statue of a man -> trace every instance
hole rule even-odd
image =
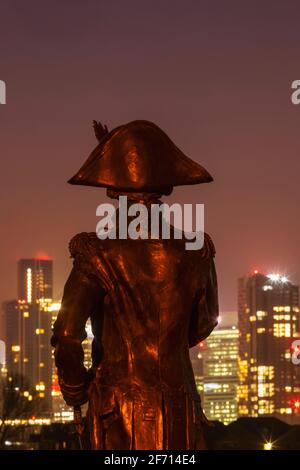
[[[95,233],[80,233],[70,241],[70,252],[75,263],[65,286],[61,308],[54,326],[52,344],[55,348],[55,356],[61,390],[67,405],[80,406],[88,401],[88,419],[92,449],[119,450],[204,449],[203,426],[205,422],[189,356],[189,349],[206,338],[217,324],[218,308],[216,273],[213,259],[215,252],[210,236],[205,235],[203,248],[197,251],[186,251],[184,239],[99,239]],[[135,121],[109,131],[98,123],[94,124],[99,144],[79,171],[69,182],[73,184],[106,187],[110,197],[128,196],[129,203],[157,204],[161,196],[170,194],[174,186],[209,182],[213,179],[205,169],[182,153],[159,127],[148,121]],[[85,324],[90,317],[94,338],[92,346],[93,369],[86,371],[83,361],[84,357],[81,343],[86,337]]]

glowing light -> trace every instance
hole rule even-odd
[[[219,325],[221,322],[221,316],[218,316],[217,321]]]
[[[270,279],[270,280],[275,282],[280,280],[280,276],[277,272],[277,274],[272,273],[266,276]]]
[[[199,345],[200,348],[203,348],[204,347],[204,343],[202,342],[200,342]]]
[[[46,330],[37,328],[35,331],[36,335],[43,334],[46,332],[44,331]]]
[[[32,302],[32,272],[31,268],[28,268],[27,271],[27,302],[30,303]]]
[[[284,283],[288,282],[288,277],[284,275],[283,276],[278,273],[271,273],[266,276],[273,282],[280,282]]]
[[[57,311],[60,310],[61,306],[61,303],[53,303],[55,302],[51,303],[51,304],[48,309],[49,312]]]
[[[48,256],[48,254],[42,251],[39,251],[37,254],[36,258],[35,259],[42,261],[48,261],[52,259]]]
[[[11,348],[12,352],[19,352],[20,350],[20,346],[18,345],[13,345]]]
[[[264,445],[264,450],[272,450],[273,445],[272,444],[271,442],[266,442]]]
[[[269,285],[265,285],[262,287],[263,291],[272,290],[273,290],[273,287]]]
[[[258,275],[258,270],[256,268],[254,271],[255,276],[257,273]]]
[[[298,400],[294,402],[294,406],[296,409],[300,409],[300,400],[299,402]]]

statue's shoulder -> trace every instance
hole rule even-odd
[[[70,240],[69,245],[69,250],[71,257],[75,257],[77,255],[83,254],[87,255],[88,254],[92,254],[90,255],[96,254],[97,246],[97,241],[99,241],[95,232],[82,232],[77,234]]]
[[[215,257],[216,252],[214,244],[211,237],[206,233],[204,235],[204,244],[201,250],[200,249],[201,257],[202,258],[203,258],[207,259]]]

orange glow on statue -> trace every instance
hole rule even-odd
[[[61,309],[55,322],[52,343],[55,348],[55,356],[61,390],[68,405],[78,408],[88,400],[88,419],[92,449],[119,450],[204,449],[203,429],[205,422],[189,356],[189,348],[201,343],[217,325],[218,313],[217,283],[213,257],[215,253],[213,242],[206,233],[203,248],[197,251],[185,251],[185,239],[133,239],[99,240],[95,233],[80,233],[70,241],[70,252],[75,264],[65,286]],[[149,121],[135,121],[110,131],[95,122],[94,126],[99,143],[77,174],[69,182],[73,184],[107,187],[109,197],[117,198],[126,194],[130,203],[143,202],[143,204],[159,203],[161,196],[170,194],[174,186],[209,182],[213,179],[205,169],[182,153],[159,127]],[[86,338],[85,323],[90,317],[94,336],[92,351],[93,367],[88,372],[83,365],[84,356],[81,342]],[[77,412],[75,417],[80,431],[80,417]]]

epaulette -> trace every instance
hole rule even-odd
[[[94,255],[96,251],[95,246],[95,240],[97,240],[97,237],[95,233],[91,232],[92,233],[83,232],[76,235],[70,240],[69,244],[69,248],[70,254],[72,258],[79,254],[89,254]]]

